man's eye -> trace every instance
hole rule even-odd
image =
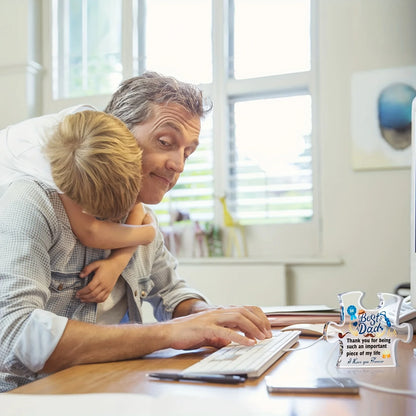
[[[160,144],[165,147],[169,146],[170,143],[166,140],[162,138],[160,138],[159,141]]]

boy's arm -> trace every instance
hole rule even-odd
[[[108,249],[114,249],[149,244],[155,238],[155,225],[150,216],[146,215],[141,204],[137,204],[132,210],[127,220],[126,224],[122,224],[98,220],[90,215],[83,213],[81,207],[74,202],[64,194],[59,194],[69,219],[73,231],[82,244],[91,248]]]
[[[93,279],[83,288],[77,292],[76,297],[82,302],[94,302],[99,303],[103,302],[107,299],[124,269],[129,262],[136,248],[137,247],[128,247],[112,251],[111,255],[106,259],[96,261],[86,266],[81,272],[79,276],[82,278],[87,277],[89,274],[94,273]]]
[[[113,250],[107,259],[96,261],[86,266],[80,274],[80,277],[87,277],[90,273],[94,272],[94,277],[90,283],[82,289],[77,292],[77,297],[83,302],[105,302],[120,275],[129,262],[137,247],[138,246],[132,246]],[[127,224],[140,224],[153,223],[151,216],[145,213],[142,204],[137,204],[130,213],[126,221]]]

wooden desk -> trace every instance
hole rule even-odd
[[[57,373],[17,389],[11,392],[25,394],[99,393],[107,392],[118,393],[139,393],[159,397],[169,394],[170,396],[183,395],[190,397],[201,397],[214,403],[222,398],[226,398],[240,404],[245,403],[248,409],[262,408],[264,414],[319,415],[376,415],[380,416],[385,415],[416,415],[416,398],[408,397],[361,388],[360,395],[351,396],[343,395],[331,395],[269,394],[266,389],[264,376],[255,380],[249,380],[242,385],[225,385],[184,382],[169,382],[147,379],[146,374],[153,371],[181,370],[201,359],[209,351],[203,349],[189,352],[170,350],[166,350],[154,353],[142,359],[118,362],[77,366]],[[330,375],[349,376],[361,381],[391,388],[416,391],[416,359],[412,350],[416,347],[416,336],[410,344],[398,343],[397,354],[398,367],[392,368],[350,369],[336,369],[335,364],[338,354],[338,344],[331,344],[321,341],[307,349],[285,354],[265,375],[284,377],[288,374],[312,374],[317,377],[327,377],[329,368]],[[312,343],[316,339],[304,337],[297,346],[302,347]],[[223,414],[219,408],[218,416]]]

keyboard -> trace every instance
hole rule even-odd
[[[286,332],[278,332],[271,338],[259,341],[254,346],[244,346],[236,343],[232,343],[214,352],[200,361],[184,370],[183,374],[191,374],[193,373],[208,374],[243,375],[249,378],[256,378],[260,376],[285,353],[287,349],[294,345],[298,341],[299,337],[300,331],[288,331]]]

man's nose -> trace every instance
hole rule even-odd
[[[184,169],[185,161],[185,159],[183,155],[178,153],[175,153],[169,157],[167,164],[168,169],[173,170],[178,173],[182,173]]]

